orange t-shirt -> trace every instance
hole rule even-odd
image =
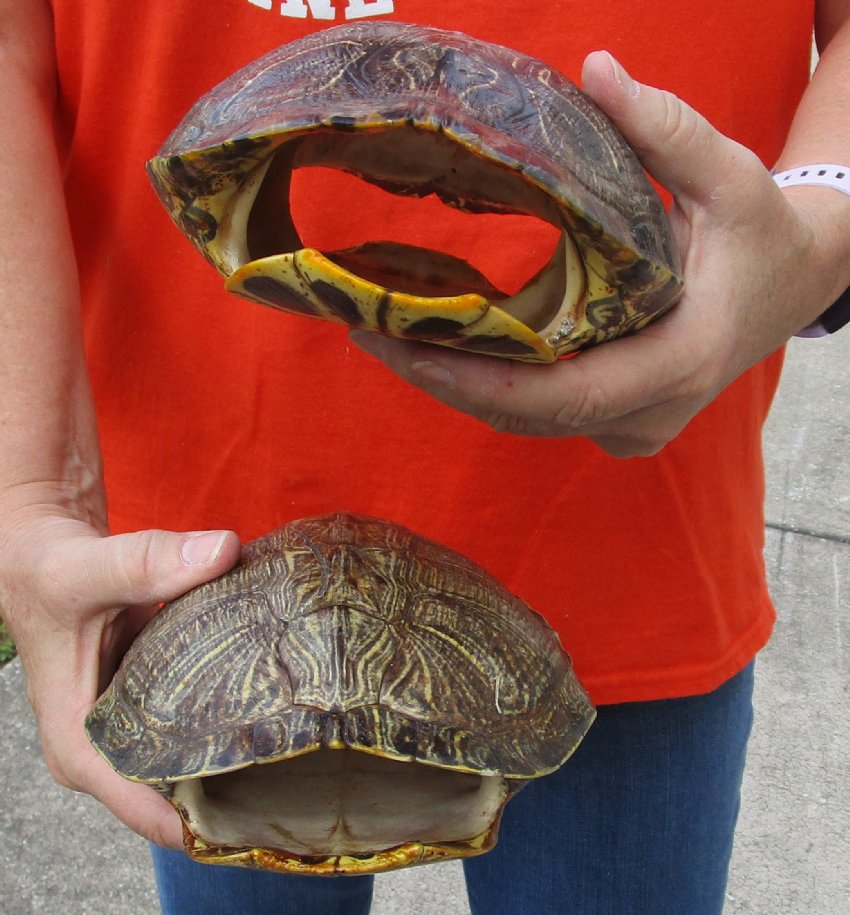
[[[600,703],[659,698],[708,691],[739,670],[766,641],[774,619],[763,568],[761,429],[777,381],[780,359],[767,360],[730,386],[655,458],[617,461],[586,440],[536,440],[502,435],[433,401],[351,346],[342,328],[273,311],[224,293],[221,278],[177,232],[148,184],[143,165],[198,97],[242,65],[294,37],[350,19],[377,16],[456,29],[531,53],[576,79],[586,52],[606,46],[641,80],[672,89],[770,164],[779,152],[793,110],[807,80],[813,3],[796,0],[756,0],[750,3],[641,0],[626,5],[559,0],[194,0],[117,3],[112,0],[60,0],[54,7],[60,90],[59,137],[82,283],[87,350],[100,421],[112,525],[116,531],[157,526],[182,530],[226,525],[251,538],[296,517],[342,509],[395,519],[472,557],[547,617],[560,634],[593,698]],[[543,244],[533,221],[519,219],[500,237],[490,218],[469,217],[463,228],[430,213],[411,222],[427,226],[427,244],[448,249],[459,235],[477,267],[510,275]],[[352,199],[344,181],[330,193],[305,192],[300,218],[304,237],[345,238],[353,225],[362,240],[381,237],[410,201],[398,201],[378,215]],[[509,254],[495,239],[510,235]]]

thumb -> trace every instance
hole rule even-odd
[[[736,193],[750,182],[754,164],[763,170],[752,152],[719,132],[702,116],[672,93],[639,83],[606,51],[596,51],[586,57],[582,75],[584,92],[596,103],[618,128],[650,174],[673,194],[681,205],[686,206],[689,201],[706,208],[730,198],[730,190]]]
[[[131,605],[147,605],[174,599],[194,587],[221,575],[235,564],[239,554],[239,541],[235,532],[222,530],[179,533],[157,530],[102,537],[75,538],[64,543],[53,568],[52,581],[66,595],[74,595],[84,610],[94,612]]]

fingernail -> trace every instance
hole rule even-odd
[[[411,365],[411,370],[425,380],[438,385],[453,388],[456,386],[456,378],[448,369],[433,362],[433,361],[426,360],[416,362]]]
[[[637,97],[640,92],[640,84],[635,81],[625,70],[622,66],[610,53],[606,51],[608,55],[616,81],[630,96]]]
[[[229,535],[229,531],[211,531],[195,533],[185,539],[181,547],[181,559],[188,565],[211,564],[217,559]]]

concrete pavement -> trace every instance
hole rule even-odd
[[[850,331],[825,341],[794,341],[780,395],[765,437],[769,484],[766,557],[780,617],[774,638],[760,659],[757,690],[757,714],[726,911],[729,915],[846,915],[850,910],[850,654],[850,409]],[[5,728],[0,734],[0,914],[5,915],[153,915],[158,911],[145,844],[125,830],[92,800],[54,786],[39,756],[35,728],[24,698],[21,666],[16,662],[0,671],[0,707]],[[449,863],[387,875],[378,880],[373,915],[468,915],[459,868]]]

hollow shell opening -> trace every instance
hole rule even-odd
[[[324,166],[303,166],[293,170],[288,203],[297,232],[306,246],[325,252],[336,252],[362,247],[377,240],[399,243],[410,249],[448,255],[450,259],[470,265],[468,272],[486,276],[488,291],[497,298],[505,298],[516,293],[549,262],[560,240],[560,228],[537,216],[515,213],[472,212],[446,203],[434,192],[419,196],[395,193],[349,172]],[[340,219],[340,213],[365,213],[369,222],[359,219]],[[288,204],[282,200],[281,209]]]
[[[394,335],[449,341],[466,336],[468,348],[476,348],[476,339],[501,340],[514,342],[514,355],[553,360],[557,346],[582,324],[588,291],[596,298],[612,291],[586,270],[583,257],[553,199],[513,169],[501,166],[435,130],[386,128],[350,132],[317,130],[285,143],[232,193],[220,217],[216,257],[228,277],[228,289],[275,306]],[[494,214],[531,219],[550,226],[550,250],[526,281],[508,293],[458,254],[386,237],[331,251],[312,247],[308,238],[303,240],[292,211],[292,181],[298,170],[318,167],[343,170],[400,197],[436,197],[449,207],[471,214]],[[320,254],[324,261],[318,278],[307,276],[300,259],[306,250],[314,264]],[[511,260],[510,238],[502,238],[506,260]]]
[[[348,749],[334,750],[322,749],[281,762],[251,766],[233,772],[176,782],[171,800],[181,811],[187,826],[204,847],[268,849],[303,858],[343,855],[364,856],[409,843],[435,844],[475,839],[495,826],[509,792],[504,778],[456,771],[413,762],[402,762]]]

